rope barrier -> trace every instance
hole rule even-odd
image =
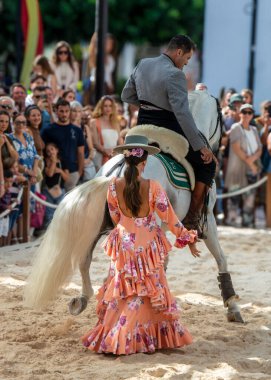
[[[38,196],[31,191],[30,192],[30,196],[43,205],[47,207],[56,209],[58,205],[55,205],[47,202],[38,197]]]
[[[16,201],[15,201],[11,204],[10,209],[5,210],[5,211],[0,214],[0,219],[4,218],[6,216],[20,203],[23,192],[23,188],[21,188],[17,198]]]
[[[260,186],[267,181],[267,177],[265,175],[263,178],[258,181],[254,184],[249,185],[241,189],[236,190],[228,193],[222,194],[217,194],[216,198],[218,199],[222,199],[236,196],[240,195],[251,190]],[[58,205],[55,205],[47,202],[38,197],[37,195],[30,191],[30,196],[43,205],[47,207],[56,209]],[[1,217],[2,217],[2,213],[0,216]]]
[[[249,191],[260,186],[267,181],[267,176],[264,176],[264,177],[255,183],[247,186],[243,188],[227,193],[223,194],[217,194],[216,198],[219,199],[223,199],[225,198],[237,196],[244,193]]]

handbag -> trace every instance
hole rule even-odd
[[[37,200],[35,203],[35,209],[30,215],[30,226],[34,228],[41,228],[43,224],[45,213],[45,209],[46,207],[39,202]],[[40,193],[36,192],[35,191],[35,195],[37,195],[40,199],[45,200],[46,200],[46,196]]]

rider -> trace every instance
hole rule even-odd
[[[157,57],[142,59],[136,67],[127,82],[122,92],[121,98],[125,102],[134,104],[140,107],[138,117],[138,125],[147,124],[151,124],[172,130],[186,137],[189,143],[189,151],[186,157],[194,169],[196,182],[191,201],[189,211],[184,221],[185,226],[190,229],[198,229],[199,236],[203,236],[199,225],[202,214],[204,202],[209,188],[212,184],[215,175],[216,165],[216,160],[212,152],[204,139],[199,132],[189,109],[186,78],[182,70],[191,58],[195,48],[195,45],[189,37],[184,35],[177,35],[171,39],[164,53]]]

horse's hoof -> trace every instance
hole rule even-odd
[[[240,312],[239,311],[237,312],[228,312],[227,314],[227,318],[228,322],[245,323],[242,317]]]
[[[70,314],[75,315],[75,316],[80,314],[80,313],[86,309],[88,302],[88,298],[85,296],[80,296],[82,297],[77,297],[72,299],[69,303],[69,308]]]

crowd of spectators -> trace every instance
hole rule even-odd
[[[56,44],[51,62],[46,56],[40,55],[35,58],[28,90],[22,83],[14,83],[9,89],[1,88],[0,107],[0,246],[22,242],[22,216],[23,208],[21,202],[17,202],[17,197],[24,184],[28,184],[31,191],[44,200],[53,205],[58,205],[67,191],[71,190],[77,185],[93,178],[101,166],[112,156],[114,147],[123,142],[128,129],[136,123],[136,108],[130,108],[124,111],[124,106],[114,93],[113,76],[114,56],[110,57],[110,53],[112,46],[112,37],[108,36],[108,53],[105,64],[108,68],[105,83],[106,88],[111,95],[104,96],[95,104],[81,95],[77,89],[77,83],[80,77],[78,64],[75,60],[70,45],[66,42],[62,41]],[[55,209],[43,206],[31,198],[30,207],[32,233],[37,234],[45,229],[51,221]],[[95,68],[93,64],[93,35],[90,46],[90,76],[94,75]]]
[[[221,102],[224,129],[219,158],[220,166],[220,170],[217,177],[217,184],[220,192],[226,193],[245,188],[246,186],[254,184],[264,175],[271,172],[271,105],[271,100],[263,101],[260,107],[261,110],[260,115],[256,115],[253,99],[253,91],[249,89],[242,89],[239,93],[234,89],[229,89],[224,95]],[[240,225],[246,227],[255,227],[255,216],[257,207],[261,207],[265,210],[266,201],[265,186],[246,191],[246,192],[238,196],[227,198],[222,202],[217,202],[216,212],[224,217],[220,221],[227,225]]]
[[[0,246],[17,243],[22,240],[22,204],[16,200],[24,184],[28,183],[31,191],[52,205],[58,205],[66,193],[79,184],[92,179],[103,164],[112,157],[114,147],[122,143],[129,128],[136,126],[137,116],[137,107],[124,105],[114,93],[113,68],[115,64],[114,55],[110,56],[113,46],[112,36],[108,36],[108,54],[105,61],[107,94],[95,104],[77,91],[77,83],[80,77],[79,67],[73,56],[72,49],[67,42],[61,41],[56,45],[51,62],[47,57],[40,55],[34,59],[29,90],[20,83],[14,83],[9,89],[1,88],[0,105]],[[220,168],[217,177],[217,184],[220,192],[226,192],[235,190],[257,181],[262,173],[271,172],[271,101],[265,101],[261,107],[261,114],[256,116],[253,104],[253,92],[247,88],[238,93],[231,88],[221,99],[224,129],[219,158]],[[253,190],[239,197],[217,203],[217,215],[224,214],[224,224],[235,224],[239,213],[242,218],[242,226],[255,226],[255,204],[264,204],[262,191]],[[53,216],[54,208],[40,206],[37,202],[32,199],[30,205],[32,231],[37,234],[48,226]],[[90,44],[90,79],[94,76],[95,69],[93,56],[94,34]],[[206,90],[206,86],[199,86],[198,90]],[[10,207],[15,202],[16,206]]]

